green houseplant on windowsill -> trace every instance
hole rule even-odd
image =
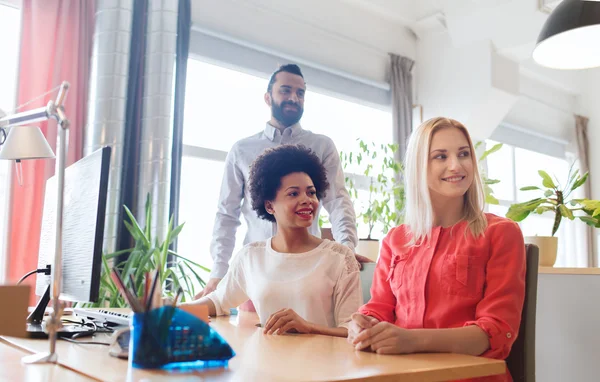
[[[124,223],[135,242],[133,247],[125,250],[103,255],[103,264],[100,285],[99,299],[98,303],[83,304],[84,307],[114,307],[123,308],[128,306],[110,277],[111,263],[120,273],[125,284],[132,289],[130,275],[132,275],[139,296],[143,296],[144,277],[147,272],[154,272],[159,269],[159,280],[162,286],[163,297],[173,297],[181,286],[183,293],[180,301],[192,300],[196,293],[196,286],[204,287],[205,283],[204,279],[199,275],[200,271],[210,272],[209,269],[174,252],[168,248],[183,229],[184,223],[173,228],[173,218],[171,216],[164,239],[152,238],[150,223],[152,218],[150,195],[148,195],[145,205],[145,217],[146,225],[142,228],[128,208],[124,206],[127,218]],[[113,264],[123,255],[127,255],[126,260]]]
[[[542,187],[536,186],[521,187],[521,191],[536,191],[544,195],[528,201],[511,205],[506,215],[509,218],[517,222],[521,222],[532,213],[541,214],[550,213],[554,215],[553,224],[550,231],[552,236],[542,236],[524,237],[527,243],[536,244],[540,249],[540,266],[553,266],[556,260],[557,253],[558,239],[555,235],[559,228],[563,217],[572,220],[578,219],[591,226],[600,228],[600,201],[587,199],[569,199],[573,191],[582,186],[588,180],[588,173],[581,175],[578,170],[573,171],[573,164],[568,173],[566,185],[561,187],[559,180],[550,178],[547,172],[541,170],[537,171],[542,180]]]
[[[367,237],[359,239],[357,253],[376,261],[379,251],[379,238],[386,234],[389,229],[402,223],[405,197],[403,184],[400,180],[402,172],[402,165],[395,160],[395,154],[398,149],[398,144],[384,144],[368,143],[358,138],[358,150],[353,153],[340,152],[340,157],[343,169],[347,171],[352,165],[356,164],[360,170],[361,176],[369,184],[366,190],[358,189],[354,178],[346,176],[345,181],[346,187],[350,195],[356,202],[359,198],[359,194],[365,192],[368,196],[366,205],[358,206],[357,217],[358,224],[364,224],[367,228]],[[376,225],[381,227],[381,235],[374,235],[374,229]]]

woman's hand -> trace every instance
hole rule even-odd
[[[355,346],[356,350],[370,349],[379,354],[405,354],[418,352],[417,339],[416,332],[410,330],[404,329],[390,323],[384,322],[379,322],[371,328],[362,330],[351,343]]]
[[[266,334],[283,334],[287,332],[294,332],[306,334],[311,333],[313,328],[311,323],[308,322],[301,317],[294,311],[291,309],[282,309],[270,316],[265,325],[264,332]]]
[[[349,343],[353,344],[355,337],[364,330],[370,328],[379,323],[379,320],[373,317],[364,315],[359,313],[354,313],[348,326],[348,335],[347,339]]]

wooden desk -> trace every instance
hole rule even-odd
[[[264,335],[261,328],[257,328],[258,316],[242,312],[240,316],[220,317],[211,321],[211,326],[229,342],[237,354],[230,362],[228,369],[215,369],[183,374],[161,371],[150,371],[130,368],[127,362],[109,356],[106,347],[95,345],[79,345],[61,341],[56,344],[60,363],[96,379],[112,381],[150,379],[154,381],[165,379],[174,380],[190,380],[191,376],[202,377],[202,381],[347,381],[351,380],[374,381],[444,381],[500,374],[505,373],[505,362],[458,354],[421,354],[393,356],[354,351],[344,338],[314,335],[292,335],[272,336]],[[35,351],[47,349],[47,341],[12,338],[8,340],[20,347]]]
[[[85,382],[92,381],[92,379],[59,365],[46,364],[38,365],[23,365],[20,360],[30,353],[17,348],[0,338],[0,381],[23,381],[28,382],[51,381],[80,382]]]
[[[600,275],[600,268],[571,268],[549,267],[539,267],[539,273],[544,274],[559,274],[580,275]]]

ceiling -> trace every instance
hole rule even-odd
[[[441,21],[441,25],[449,27],[454,43],[460,45],[470,41],[488,39],[494,42],[499,52],[509,52],[514,60],[527,60],[530,56],[530,52],[525,53],[522,46],[527,45],[531,48],[535,43],[538,34],[550,10],[558,4],[561,0],[341,0],[368,11],[398,22],[413,30],[418,35],[426,33],[428,29],[435,25],[428,21],[432,18],[436,18]]]
[[[578,93],[582,73],[553,71],[538,67],[530,57],[535,46],[539,32],[551,11],[559,4],[562,0],[340,0],[399,23],[410,29],[420,38],[432,32],[447,31],[450,35],[453,45],[462,46],[486,40],[491,41],[497,52],[501,55],[520,64],[523,71],[540,79],[545,79],[548,85],[559,88],[573,94]]]

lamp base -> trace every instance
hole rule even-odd
[[[22,359],[22,363],[25,364],[42,364],[51,363],[56,364],[57,362],[57,354],[55,353],[51,353],[45,352],[47,353],[38,353],[23,357]]]

